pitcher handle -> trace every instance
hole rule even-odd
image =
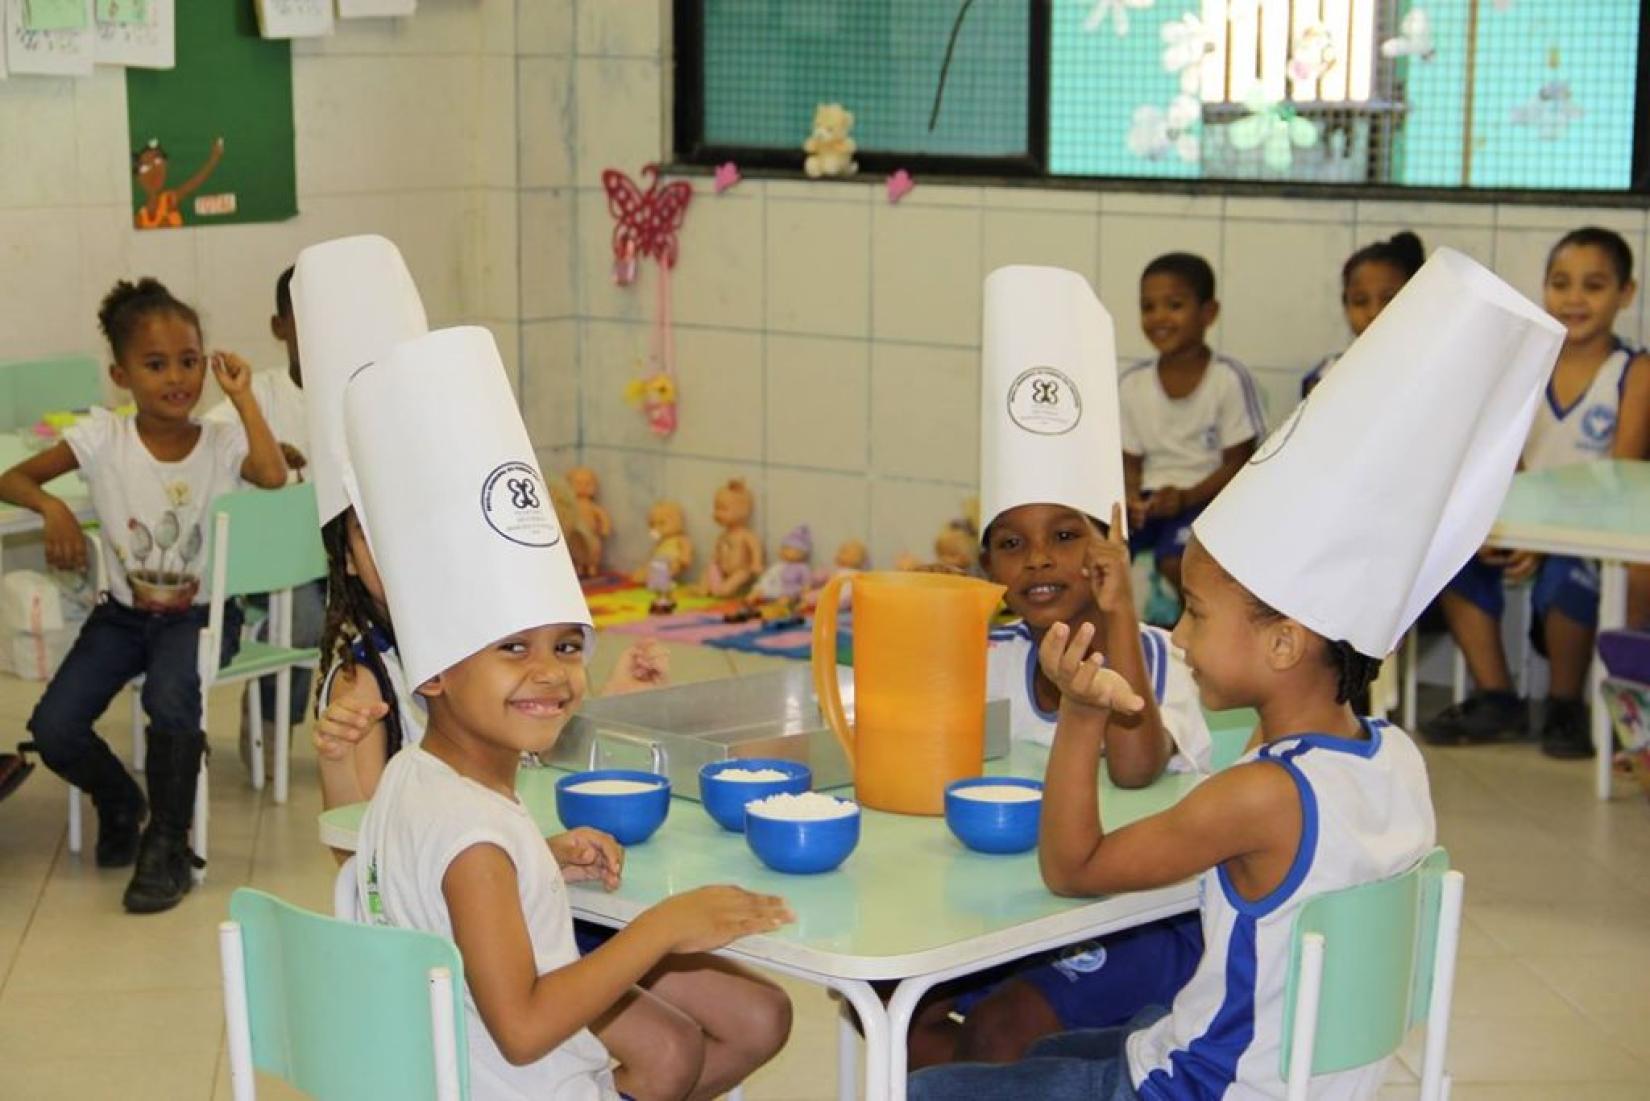
[[[851,580],[851,575],[840,574],[830,579],[820,594],[814,617],[811,662],[815,692],[826,723],[837,739],[851,768],[855,761],[855,739],[853,730],[847,721],[842,703],[837,668],[838,618],[842,585]]]

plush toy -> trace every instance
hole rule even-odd
[[[591,530],[581,514],[575,493],[563,479],[553,477],[546,479],[553,510],[566,539],[569,552],[578,575],[582,578],[598,576],[600,570],[601,540]]]
[[[802,523],[787,534],[781,542],[776,560],[764,570],[752,586],[743,609],[729,614],[725,619],[730,622],[738,622],[761,615],[774,623],[794,621],[812,580],[810,563],[812,552],[812,537],[808,525]],[[768,608],[765,613],[757,611],[764,604]]]
[[[599,481],[594,471],[585,467],[578,467],[569,471],[566,481],[575,499],[575,513],[581,527],[581,533],[589,544],[585,562],[581,563],[575,554],[575,562],[581,577],[597,577],[602,571],[603,542],[612,535],[612,523],[609,512],[598,503]]]
[[[660,500],[649,509],[648,519],[650,534],[655,543],[648,564],[633,575],[635,583],[644,585],[656,596],[650,611],[661,614],[674,611],[673,590],[676,582],[693,562],[693,547],[686,533],[685,515],[680,505],[673,501]]]
[[[809,611],[817,606],[820,593],[828,582],[838,576],[851,576],[868,568],[868,552],[863,542],[851,538],[840,545],[834,558],[832,570],[817,572],[804,602]],[[850,592],[845,588],[841,604],[844,608],[850,604]]]
[[[754,512],[754,496],[742,479],[732,479],[716,492],[714,499],[714,520],[723,529],[716,542],[712,559],[703,578],[703,585],[709,595],[720,598],[727,598],[741,595],[763,569],[763,550],[749,523]]]
[[[859,167],[853,158],[858,145],[849,135],[854,123],[854,115],[839,103],[818,104],[815,112],[812,132],[802,145],[808,155],[803,168],[810,178],[853,176]]]

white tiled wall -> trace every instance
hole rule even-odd
[[[1008,262],[1056,264],[1084,273],[1114,314],[1123,357],[1147,354],[1134,306],[1139,272],[1154,255],[1180,249],[1202,253],[1216,269],[1223,309],[1211,341],[1255,370],[1274,421],[1292,406],[1304,370],[1348,340],[1339,302],[1338,268],[1354,248],[1408,227],[1430,246],[1451,245],[1496,268],[1524,292],[1537,295],[1545,251],[1562,231],[1590,221],[1621,229],[1642,257],[1649,251],[1643,211],[1393,202],[1320,201],[945,185],[923,180],[898,207],[886,204],[881,179],[830,182],[749,180],[719,197],[697,176],[673,283],[683,423],[670,441],[656,441],[621,392],[651,349],[656,271],[647,264],[636,287],[611,283],[610,220],[600,186],[601,169],[618,166],[632,175],[668,150],[668,18],[663,4],[576,0],[564,21],[545,31],[547,78],[529,81],[523,59],[522,164],[553,163],[562,173],[542,185],[556,195],[554,216],[530,217],[532,189],[523,198],[524,300],[539,255],[565,258],[577,330],[579,410],[577,438],[564,435],[575,417],[546,417],[542,446],[589,461],[601,474],[619,529],[613,556],[634,563],[646,550],[644,507],[657,495],[679,496],[701,550],[714,538],[710,497],[720,477],[742,473],[759,492],[758,525],[770,547],[798,521],[813,524],[819,564],[848,537],[868,538],[875,563],[889,564],[901,550],[927,554],[934,535],[973,492],[977,476],[979,290],[985,273]],[[567,392],[565,366],[528,355],[528,403]],[[1620,325],[1630,339],[1646,335],[1638,307]]]
[[[115,279],[153,273],[202,311],[210,344],[238,350],[259,366],[279,367],[284,354],[268,333],[275,277],[304,245],[333,236],[378,231],[398,242],[420,287],[432,324],[483,323],[492,328],[512,369],[520,357],[515,79],[517,41],[566,44],[569,31],[556,25],[555,12],[568,16],[569,4],[521,0],[525,16],[518,36],[515,0],[423,0],[413,19],[340,21],[335,36],[294,43],[293,74],[299,216],[280,223],[140,233],[132,230],[124,73],[106,68],[83,80],[14,77],[0,83],[0,150],[16,169],[0,175],[0,359],[77,351],[105,356],[95,325],[96,304]],[[532,269],[535,296],[554,295],[541,269]]]

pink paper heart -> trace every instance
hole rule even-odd
[[[898,170],[889,177],[886,184],[888,201],[892,204],[897,203],[914,189],[915,183],[908,171],[902,168]]]
[[[741,181],[742,177],[737,165],[730,161],[719,165],[715,171],[713,181],[713,190],[719,194],[735,186]]]

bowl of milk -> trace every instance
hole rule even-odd
[[[810,790],[812,783],[812,772],[806,765],[783,759],[753,758],[737,758],[707,763],[699,771],[700,799],[707,813],[724,829],[741,833],[745,828],[745,808],[750,802],[780,793],[798,794]]]
[[[956,781],[947,787],[945,795],[945,818],[953,834],[968,848],[977,852],[1000,854],[1024,852],[1036,847],[1043,793],[1042,781],[1015,777],[982,777]]]
[[[669,811],[671,788],[667,777],[654,773],[634,770],[606,769],[574,773],[559,780],[555,787],[555,798],[558,817],[566,828],[589,827],[608,833],[622,845],[631,846],[644,842],[664,823]]]

